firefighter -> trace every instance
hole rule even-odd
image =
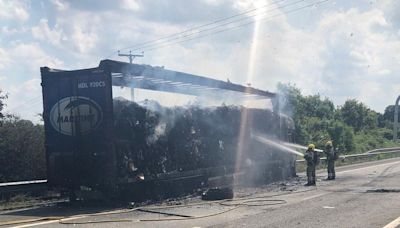
[[[325,149],[324,151],[326,156],[327,168],[328,176],[327,180],[334,180],[335,178],[335,171],[334,164],[336,159],[337,161],[337,154],[333,147],[332,142],[333,141],[327,141],[325,145]]]
[[[304,159],[306,160],[307,164],[307,184],[306,182],[305,186],[315,186],[316,184],[316,178],[315,173],[316,167],[318,164],[319,158],[317,153],[315,150],[315,146],[314,144],[310,144],[309,143],[308,148],[304,155]]]

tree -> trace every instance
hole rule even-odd
[[[305,117],[317,117],[323,119],[332,119],[334,116],[335,108],[333,102],[326,98],[322,99],[319,94],[315,95],[305,96],[302,95],[299,89],[292,85],[288,84],[283,84],[279,83],[278,86],[278,92],[280,96],[280,102],[281,107],[280,111],[285,114],[291,116],[295,119],[299,119]]]
[[[3,119],[4,117],[3,111],[5,104],[5,100],[7,97],[8,96],[4,94],[0,88],[0,119]]]
[[[315,144],[318,148],[323,148],[324,145],[327,139],[331,139],[327,131],[325,130],[328,128],[329,124],[329,120],[318,118],[320,117],[306,117],[302,119],[301,119],[298,127],[302,129],[306,132],[305,136],[302,142],[298,142],[304,145],[311,143]]]
[[[304,102],[303,113],[306,116],[312,116],[317,117],[323,119],[332,119],[334,115],[335,108],[333,102],[326,98],[322,99],[319,94],[318,95],[306,96],[303,101]]]
[[[384,111],[383,118],[385,120],[392,122],[394,121],[394,115],[395,107],[394,105],[390,105],[386,107]]]
[[[46,168],[44,146],[44,132],[43,125],[34,125],[31,121],[19,119],[18,117],[4,117],[0,129],[0,182],[17,181],[22,180],[43,179],[46,175]]]
[[[322,98],[318,95],[303,96],[300,90],[294,86],[289,84],[279,84],[278,89],[280,100],[280,111],[293,118],[295,125],[294,139],[296,143],[304,145],[312,143],[321,148],[327,140],[332,140],[335,147],[347,153],[358,152],[362,152],[370,149],[387,146],[395,146],[391,140],[391,129],[393,124],[394,106],[388,106],[383,114],[378,113],[370,109],[362,103],[354,99],[348,100],[340,107],[335,108],[333,102],[326,98]]]
[[[371,110],[362,103],[354,99],[350,99],[345,102],[343,106],[339,109],[340,115],[341,120],[342,120],[348,125],[353,127],[356,132],[357,132],[363,129],[373,129],[377,127],[377,114],[375,111]]]
[[[330,135],[330,139],[333,141],[334,147],[339,149],[339,151],[344,151],[349,152],[354,150],[355,146],[353,141],[354,137],[354,133],[352,128],[344,123],[340,121],[336,120],[331,123],[328,129],[329,135]]]

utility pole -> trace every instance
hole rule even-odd
[[[130,64],[131,64],[133,63],[133,59],[137,57],[144,57],[143,52],[141,53],[143,54],[132,54],[130,50],[129,53],[130,54],[121,54],[119,50],[118,51],[118,56],[128,57],[129,59]],[[131,101],[134,101],[134,88],[131,87],[130,89],[131,97]]]
[[[134,63],[133,62],[133,59],[137,57],[144,57],[143,52],[141,53],[143,54],[132,54],[130,50],[129,53],[130,54],[121,54],[119,50],[118,51],[118,56],[122,56],[130,58],[129,59],[130,64]]]

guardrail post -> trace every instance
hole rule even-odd
[[[394,115],[394,119],[393,132],[393,141],[397,141],[398,125],[398,121],[399,107],[398,107],[400,99],[400,97],[399,95],[397,99],[396,99]]]

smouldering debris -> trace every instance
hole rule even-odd
[[[290,129],[290,122],[284,117],[274,114],[271,110],[261,109],[253,109],[236,106],[203,107],[195,106],[166,108],[155,102],[147,101],[145,106],[126,100],[114,100],[114,131],[119,143],[124,145],[126,149],[118,151],[119,163],[122,176],[132,176],[130,169],[124,169],[125,160],[131,161],[137,169],[135,172],[144,174],[144,180],[148,176],[156,177],[161,174],[170,173],[190,172],[194,170],[206,170],[211,177],[218,170],[222,170],[219,174],[225,175],[234,172],[238,162],[247,175],[238,175],[235,179],[242,179],[248,182],[261,179],[266,182],[270,182],[292,176],[294,167],[294,155],[280,152],[281,148],[266,145],[251,138],[251,131],[259,132],[275,140],[286,140]],[[244,152],[237,163],[237,151],[240,130],[244,132],[243,147]],[[243,112],[246,112],[246,124],[241,124]]]

